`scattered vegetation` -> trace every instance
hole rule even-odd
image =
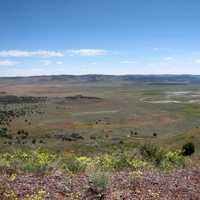
[[[0,137],[8,137],[7,133],[8,129],[5,127],[1,128],[0,129]]]
[[[137,170],[147,168],[151,166],[160,167],[164,169],[168,169],[174,166],[184,166],[185,161],[185,157],[181,153],[181,151],[164,151],[159,147],[152,144],[144,144],[139,147],[140,154],[136,153],[138,148],[136,148],[132,151],[120,151],[114,152],[110,154],[105,153],[94,156],[80,156],[73,153],[54,153],[44,149],[28,150],[18,150],[14,152],[6,153],[0,152],[0,159],[1,167],[10,168],[16,170],[27,172],[31,172],[43,174],[48,173],[52,173],[56,170],[60,170],[64,173],[69,173],[74,174],[85,171],[87,169],[92,167],[101,171],[113,171],[125,169]]]
[[[44,101],[48,100],[47,99],[47,97],[39,97],[23,96],[7,95],[0,95],[0,104],[5,104],[3,105],[11,104],[15,104],[30,103],[36,103]]]
[[[184,144],[182,148],[182,155],[184,156],[188,156],[192,155],[195,151],[195,147],[193,143],[191,142]]]
[[[180,150],[176,151],[167,151],[156,145],[149,143],[140,146],[140,152],[142,156],[143,159],[151,162],[156,166],[158,166],[164,169],[168,169],[172,167],[173,166],[184,166],[185,162],[185,159],[181,153],[181,151]]]
[[[164,150],[157,146],[153,144],[149,143],[145,144],[140,146],[140,152],[143,158],[144,159],[148,161],[154,162],[153,163],[157,166],[161,164],[162,160],[164,160],[165,154]]]
[[[0,199],[23,199],[27,200],[58,199],[94,199],[105,199],[109,195],[109,191],[113,190],[113,199],[131,199],[135,194],[138,199],[162,198],[166,188],[162,188],[171,172],[172,181],[176,175],[173,171],[179,170],[182,175],[186,172],[189,156],[195,153],[194,158],[199,152],[199,103],[185,103],[190,101],[191,95],[184,96],[176,95],[167,96],[163,91],[163,84],[149,85],[145,89],[142,84],[113,84],[106,82],[89,82],[94,85],[66,84],[53,86],[49,84],[50,80],[44,87],[27,87],[23,94],[28,96],[7,95],[13,92],[0,93],[0,141],[1,145],[0,156]],[[181,182],[186,181],[190,187],[191,176],[189,172],[187,179],[180,175]],[[143,101],[144,98],[152,100],[170,100],[163,103],[158,101],[153,103]],[[47,196],[56,192],[51,189],[59,190],[57,198]],[[165,83],[166,91],[176,89]],[[14,187],[14,184],[22,188],[20,195]],[[30,189],[30,195],[25,192],[29,189],[24,189],[24,181]],[[195,184],[198,181],[194,172],[193,179]],[[156,177],[160,174],[159,179],[149,180],[153,177]],[[155,191],[148,187],[153,183]],[[147,196],[141,197],[142,189]],[[170,103],[170,101],[178,101],[183,103]],[[198,98],[199,92],[197,92],[194,101]],[[181,90],[183,85],[175,86]],[[145,174],[153,172],[157,172],[149,175]],[[177,189],[175,185],[169,187]],[[3,184],[6,179],[8,184]],[[158,191],[158,186],[163,189]],[[177,190],[170,193],[176,194]],[[48,183],[52,183],[48,189]],[[187,188],[183,185],[183,191]],[[129,197],[125,194],[130,192]],[[39,98],[39,94],[44,95]],[[190,130],[185,134],[185,130]],[[141,178],[141,182],[136,181]],[[90,195],[85,197],[85,193]],[[81,93],[83,95],[75,95]]]
[[[96,171],[89,175],[89,182],[90,184],[89,191],[94,194],[96,199],[103,199],[105,194],[104,193],[106,189],[110,186],[111,182],[110,174],[108,172]]]

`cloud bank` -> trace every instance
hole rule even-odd
[[[68,50],[62,51],[58,51],[40,50],[34,51],[16,50],[4,50],[0,51],[0,57],[62,57],[66,55],[73,56],[100,56],[107,55],[109,51],[108,51],[104,49],[70,49]]]
[[[108,51],[103,49],[80,49],[76,50],[68,50],[66,51],[69,55],[74,56],[76,55],[81,56],[100,56],[107,55],[108,53]]]
[[[14,65],[18,64],[18,62],[7,60],[0,60],[0,66],[16,66]]]
[[[30,57],[34,56],[39,57],[61,57],[65,55],[62,52],[56,51],[39,50],[37,51],[30,51],[14,50],[2,50],[4,51],[0,51],[0,57]]]

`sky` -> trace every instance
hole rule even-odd
[[[112,74],[116,75],[127,74],[200,74],[200,0],[87,0],[0,0],[0,76],[24,76],[43,75],[66,74]]]

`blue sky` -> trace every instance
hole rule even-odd
[[[200,74],[200,0],[192,0],[188,1],[184,0],[0,0],[0,76],[25,76],[47,74]]]

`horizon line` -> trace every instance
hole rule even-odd
[[[25,76],[27,75],[11,76],[1,76],[0,74],[0,78],[25,78],[40,77],[57,76],[76,76],[74,77],[83,76],[114,76],[118,77],[123,76],[200,76],[200,74],[185,74],[187,73],[180,74],[176,73],[178,74],[49,74],[33,75],[29,75]]]

